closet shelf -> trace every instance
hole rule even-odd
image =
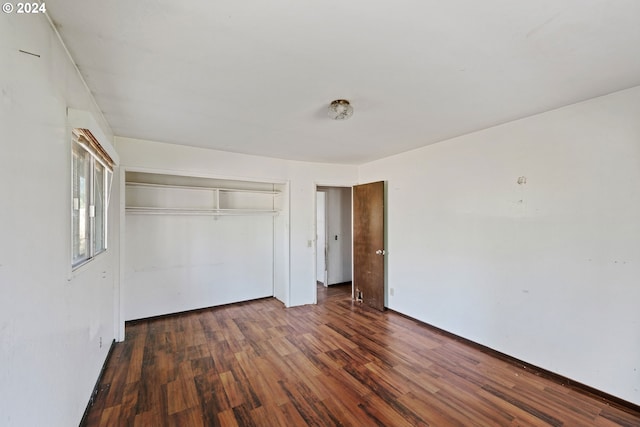
[[[126,214],[149,215],[199,215],[204,216],[211,215],[215,216],[248,215],[278,215],[279,212],[275,210],[249,209],[197,209],[181,208],[159,207],[136,207],[130,206],[125,209]]]
[[[137,187],[160,188],[165,188],[185,190],[220,191],[218,192],[235,193],[264,194],[267,195],[277,195],[282,192],[275,190],[264,190],[242,189],[238,189],[217,187],[195,186],[189,186],[170,184],[158,184],[150,183],[130,182],[126,182],[126,187]]]
[[[272,189],[267,189],[264,183],[253,183],[255,187],[251,188],[252,183],[228,180],[221,180],[217,183],[198,185],[191,183],[180,185],[174,182],[158,183],[139,182],[135,180],[126,181],[126,203],[125,210],[126,214],[149,215],[210,215],[214,216],[231,215],[277,215],[282,201],[281,192],[275,189],[272,183]],[[244,188],[232,188],[236,186]]]

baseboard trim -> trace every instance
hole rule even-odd
[[[249,303],[256,301],[270,299],[277,299],[273,296],[265,296],[241,301],[233,302],[212,306],[191,309],[175,312],[168,313],[133,319],[127,320],[126,319],[125,324],[134,324],[138,322],[146,322],[159,320],[167,318],[176,317],[196,313],[209,311],[215,309],[233,305],[239,305]]]
[[[82,427],[86,425],[88,415],[90,410],[94,403],[96,398],[99,391],[99,386],[102,379],[108,363],[112,355],[113,351],[115,347],[115,338],[111,343],[111,344],[98,376],[97,380],[86,407],[81,420],[79,426]]]
[[[332,286],[341,286],[345,285],[352,284],[352,281],[348,281],[344,282],[341,282],[327,285],[331,287]]]
[[[635,404],[564,376],[529,363],[516,358],[450,332],[391,309],[386,309],[398,315],[416,322],[426,327],[434,332],[478,350],[484,353],[521,368],[535,375],[555,382],[583,394],[594,397],[610,405],[635,415],[640,414],[640,405]]]

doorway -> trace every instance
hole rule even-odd
[[[331,286],[350,284],[352,280],[352,191],[351,187],[316,186],[316,278],[318,285],[318,292]]]

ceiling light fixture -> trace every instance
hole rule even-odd
[[[328,114],[331,119],[336,120],[345,120],[349,118],[353,115],[353,108],[349,102],[349,101],[343,99],[339,99],[331,102],[328,108]]]

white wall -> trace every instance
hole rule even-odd
[[[285,233],[288,229],[289,243],[288,253],[282,254],[288,264],[288,274],[278,274],[284,280],[289,279],[288,285],[276,284],[274,292],[287,306],[291,306],[314,303],[316,299],[315,258],[315,203],[316,181],[336,185],[353,185],[357,178],[357,167],[346,165],[317,164],[246,155],[163,143],[124,138],[116,138],[116,147],[120,156],[123,168],[151,172],[170,173],[265,182],[282,182],[288,184],[288,219],[285,212],[283,219],[289,223],[277,225],[276,233]],[[275,265],[276,272],[280,265]]]
[[[123,297],[125,321],[266,297],[274,294],[273,283],[274,217],[264,215],[201,216],[181,215],[142,215],[132,214],[126,216],[125,252]]]
[[[388,180],[388,288],[394,288],[394,296],[387,295],[390,308],[639,405],[640,403],[640,222],[640,87],[638,87],[464,136],[361,166],[360,181]],[[526,177],[526,184],[517,184],[518,177]]]
[[[114,335],[114,283],[117,279],[118,239],[118,192],[116,187],[111,197],[109,250],[75,272],[71,272],[70,126],[88,127],[115,156],[110,145],[110,131],[101,118],[58,39],[43,15],[3,14],[0,18],[0,217],[0,426],[78,426]],[[67,123],[67,107],[94,112],[94,115],[73,113]],[[20,53],[20,49],[40,56]]]

